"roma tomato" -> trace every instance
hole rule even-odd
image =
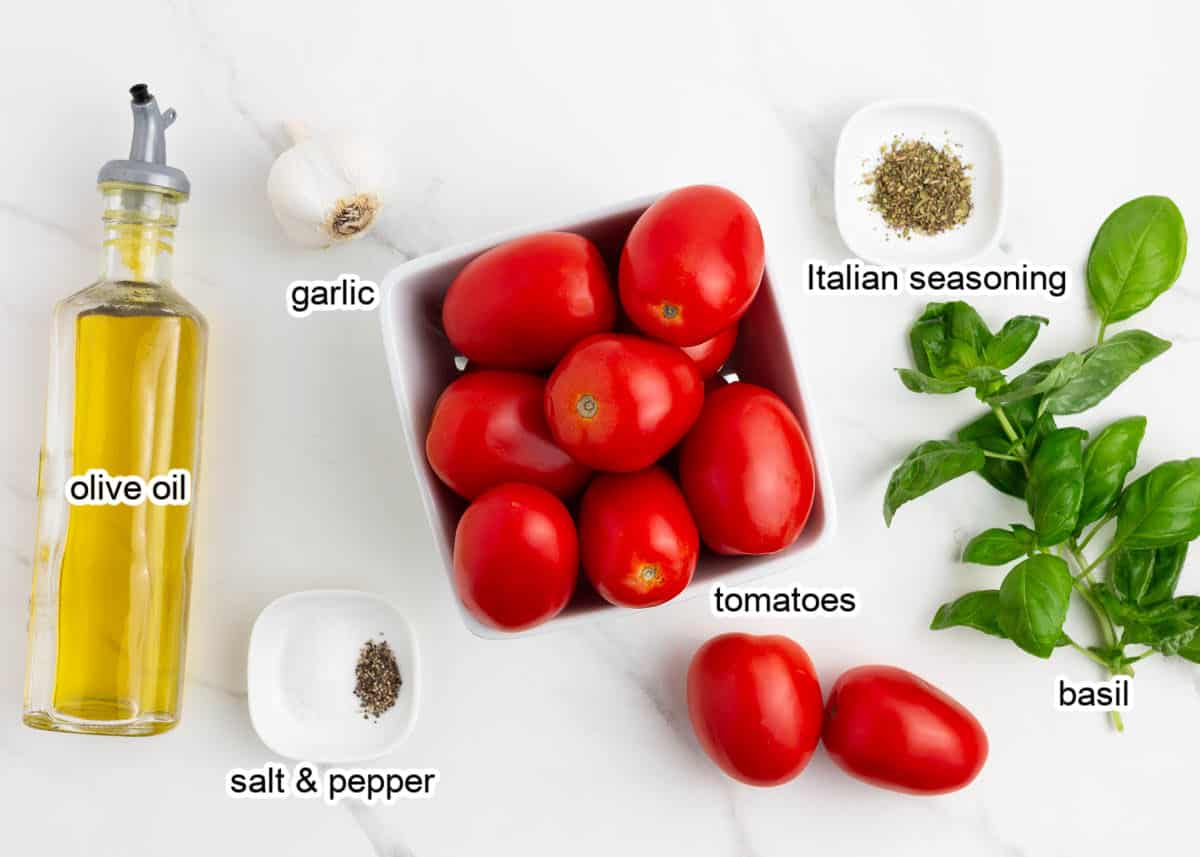
[[[546,385],[545,412],[554,439],[576,460],[595,469],[618,472],[629,472],[644,469],[659,459],[684,436],[695,421],[703,403],[703,386],[694,362],[676,347],[634,336],[603,333],[580,342],[559,362]]]
[[[810,448],[797,419],[779,397],[764,388],[738,381],[709,391],[700,417],[680,448],[680,474],[683,491],[703,539],[712,550],[722,554],[765,554],[779,551],[796,541],[809,517],[815,496],[814,466]]]
[[[569,512],[560,500],[540,487],[507,482],[488,490],[466,509],[457,526],[454,545],[454,580],[458,595],[471,614],[485,624],[508,632],[531,628],[557,615],[570,600],[578,575],[578,536]]]
[[[728,359],[736,341],[738,330],[736,324],[720,332],[712,338],[694,346],[683,347],[682,349],[696,364],[702,379],[706,380],[715,375]]]
[[[613,604],[632,607],[647,607],[664,603],[679,594],[691,580],[699,553],[699,539],[695,524],[678,487],[662,467],[653,467],[636,473],[600,475],[591,482],[583,497],[579,518],[579,537],[584,570],[600,595]]]
[[[702,646],[693,657],[687,676],[687,695],[689,714],[695,733],[704,751],[727,775],[756,787],[779,785],[796,777],[810,761],[821,735],[822,694],[813,664],[802,647],[787,637],[729,633],[714,638]]]
[[[506,242],[476,257],[456,277],[447,292],[442,310],[443,327],[452,344],[472,361],[491,368],[548,370],[573,344],[591,334],[612,329],[616,314],[616,302],[605,265],[596,247],[580,235],[552,232],[532,235]]]
[[[954,791],[968,785],[981,770],[989,753],[986,733],[969,711],[942,691],[906,670],[885,666],[864,666],[849,670],[838,679],[828,699],[823,736],[826,749],[835,763],[852,776],[882,788],[918,795],[939,794]]]
[[[618,277],[621,305],[637,327],[648,335],[681,346],[699,345],[735,323],[752,303],[765,270],[762,232],[753,211],[738,195],[720,187],[695,185],[671,192],[654,203],[638,218],[623,248]]]
[[[561,497],[571,497],[581,489],[591,473],[558,446],[550,434],[543,410],[544,380],[532,374],[493,370],[483,370],[465,374],[449,385],[435,404],[426,443],[427,460],[439,478],[458,494],[470,500],[502,482],[521,482],[537,485]]]

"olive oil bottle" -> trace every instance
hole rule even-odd
[[[134,131],[129,159],[107,162],[99,173],[104,229],[101,275],[99,281],[59,303],[54,311],[45,433],[38,469],[38,520],[30,613],[24,723],[35,728],[91,734],[150,735],[171,729],[179,719],[193,553],[195,489],[198,475],[207,332],[205,318],[173,288],[170,266],[178,207],[188,198],[190,183],[182,171],[166,165],[165,132],[175,119],[174,110],[162,112],[144,84],[131,88]],[[172,473],[186,492],[159,490]]]

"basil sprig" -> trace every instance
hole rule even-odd
[[[970,389],[989,409],[955,434],[954,440],[931,440],[918,445],[894,471],[885,493],[884,516],[888,525],[903,505],[966,473],[978,473],[997,490],[1026,501],[1031,523],[984,529],[964,546],[962,561],[989,566],[1012,566],[996,589],[975,590],[939,607],[930,628],[966,627],[1009,641],[1038,658],[1049,658],[1058,647],[1070,646],[1115,675],[1133,675],[1133,664],[1156,653],[1200,662],[1200,596],[1175,594],[1190,542],[1200,536],[1200,457],[1162,463],[1130,482],[1146,427],[1145,416],[1121,418],[1094,432],[1056,425],[1055,418],[1082,413],[1106,399],[1139,369],[1168,350],[1170,343],[1142,330],[1127,330],[1106,337],[1110,325],[1129,319],[1168,290],[1180,276],[1186,254],[1186,232],[1180,210],[1166,197],[1137,198],[1115,210],[1103,223],[1093,243],[1087,265],[1087,288],[1101,325],[1092,346],[1041,361],[1009,380],[1004,373],[1027,353],[1047,320],[1037,316],[1015,316],[993,334],[981,316],[966,302],[930,303],[909,331],[913,367],[897,369],[905,387],[919,393],[948,394]],[[1063,630],[1071,599],[1076,595],[1095,615],[1103,638],[1094,646],[1082,646]],[[1123,729],[1119,713],[1110,713],[1115,726]]]

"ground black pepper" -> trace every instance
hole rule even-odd
[[[864,183],[873,189],[867,202],[880,212],[888,226],[908,240],[913,232],[928,235],[935,235],[960,225],[966,221],[973,208],[972,193],[971,164],[964,165],[949,143],[940,149],[925,140],[908,140],[895,137],[890,145],[880,146],[880,163],[864,177]]]
[[[356,682],[354,692],[360,703],[364,719],[371,717],[377,719],[385,712],[394,706],[398,696],[402,681],[394,655],[387,641],[376,642],[369,639],[361,648],[355,671]]]

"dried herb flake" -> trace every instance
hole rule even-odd
[[[897,136],[891,143],[880,147],[880,160],[876,167],[864,176],[863,181],[871,190],[868,200],[869,205],[880,213],[888,226],[908,240],[913,234],[936,235],[965,223],[973,208],[971,166],[962,162],[949,143],[939,149],[925,140],[903,139]]]

